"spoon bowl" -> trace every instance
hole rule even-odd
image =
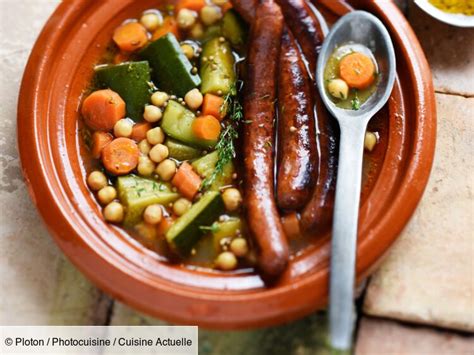
[[[340,137],[339,156],[334,213],[331,244],[330,279],[330,298],[329,315],[331,344],[335,349],[347,350],[351,348],[354,323],[353,305],[359,206],[361,188],[364,141],[367,125],[371,118],[385,105],[392,91],[395,79],[396,67],[395,53],[389,33],[380,20],[365,11],[354,11],[343,17],[335,24],[325,40],[318,60],[316,77],[318,88],[325,106],[339,123],[341,133]],[[337,106],[329,97],[325,87],[324,75],[325,67],[331,55],[340,45],[352,44],[370,49],[378,68],[379,78],[375,91],[358,110],[344,109]]]

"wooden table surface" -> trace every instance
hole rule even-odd
[[[454,28],[437,22],[422,12],[410,1],[406,13],[421,42],[433,71],[438,111],[438,132],[435,162],[427,189],[418,209],[380,268],[372,277],[361,300],[360,319],[356,348],[356,354],[421,353],[473,353],[474,309],[474,224],[473,175],[474,65],[474,30]],[[62,324],[87,325],[162,324],[159,320],[137,313],[119,302],[115,302],[93,286],[69,263],[50,238],[30,199],[22,178],[16,143],[16,107],[20,82],[29,53],[42,26],[58,4],[59,0],[0,0],[0,57],[2,69],[0,80],[1,97],[0,114],[0,244],[0,284],[3,294],[0,300],[0,325]],[[321,312],[287,325],[253,331],[230,332],[200,331],[200,354],[327,354],[326,341],[325,313]]]

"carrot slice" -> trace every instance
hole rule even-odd
[[[84,101],[82,105],[81,112],[87,126],[96,131],[110,131],[114,126],[117,121],[125,117],[126,109],[125,103],[121,97],[115,92],[109,89],[104,90],[98,90],[89,95]]]
[[[222,120],[225,116],[225,108],[223,107],[224,103],[224,99],[222,97],[211,94],[205,94],[203,101],[202,108],[202,112],[203,116],[211,115],[218,119],[218,120]]]
[[[193,121],[192,128],[194,134],[197,138],[205,140],[214,140],[218,139],[221,131],[220,121],[210,114],[206,116],[202,116],[198,117]]]
[[[128,173],[137,167],[140,154],[137,144],[132,139],[122,137],[115,139],[107,145],[105,147],[102,152],[102,161],[107,171],[115,175],[123,175]]]
[[[123,25],[119,27],[114,31],[113,38],[114,41],[121,50],[127,52],[132,52],[143,47],[148,41],[148,36],[146,28],[139,23],[135,22],[131,22]]]
[[[370,58],[364,54],[356,52],[343,57],[340,63],[339,68],[341,78],[347,83],[349,87],[359,89],[365,89],[373,83],[375,79],[375,66],[371,58]]]
[[[187,9],[199,12],[206,4],[205,0],[180,0],[176,6],[175,13],[178,14],[181,9]]]
[[[92,147],[91,151],[93,158],[98,159],[101,157],[102,150],[103,150],[105,146],[109,144],[113,139],[113,136],[109,133],[97,131],[93,133],[92,138]]]
[[[299,220],[298,216],[296,212],[295,212],[285,215],[281,218],[282,225],[286,235],[291,239],[293,239],[298,238],[301,234]]]
[[[232,1],[229,1],[225,3],[225,4],[221,6],[221,10],[224,15],[225,13],[233,8],[233,6],[231,2]]]
[[[132,131],[131,138],[137,142],[139,142],[144,139],[146,138],[146,132],[152,128],[151,124],[147,122],[141,122],[134,125]]]
[[[179,28],[177,22],[174,18],[174,17],[169,16],[164,19],[162,26],[161,26],[153,33],[152,38],[153,41],[158,39],[168,33],[170,33],[174,34],[178,41],[180,36],[179,32]]]
[[[174,218],[172,217],[164,217],[161,222],[157,225],[157,233],[159,238],[160,238],[164,237],[166,233],[173,223],[174,222]]]
[[[192,201],[200,188],[202,181],[198,174],[195,172],[190,164],[185,161],[179,168],[172,180],[172,184],[178,189],[182,196]]]

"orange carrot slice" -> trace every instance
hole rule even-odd
[[[113,139],[113,136],[109,133],[97,131],[93,133],[92,138],[92,146],[91,153],[93,157],[93,158],[98,159],[101,157],[102,150],[103,150],[105,146],[109,144]]]
[[[184,162],[179,168],[172,180],[172,184],[178,189],[182,196],[192,201],[200,188],[202,181],[198,174],[194,171],[189,163]]]
[[[214,140],[218,139],[221,131],[220,121],[210,114],[206,116],[202,116],[198,117],[193,121],[192,128],[194,134],[197,138],[205,140]]]
[[[148,36],[146,28],[139,23],[135,22],[131,22],[120,26],[114,31],[113,38],[114,41],[121,50],[127,52],[132,52],[141,48],[148,42]]]
[[[219,120],[222,120],[226,114],[224,106],[223,108],[224,103],[224,99],[222,97],[211,94],[205,94],[203,101],[202,108],[202,115],[204,116],[209,115],[213,116]]]
[[[156,40],[165,35],[168,33],[170,33],[174,34],[178,41],[180,36],[179,32],[179,28],[177,22],[174,18],[174,17],[169,16],[164,19],[162,26],[161,26],[153,33],[152,37],[152,41]]]
[[[102,152],[102,161],[107,171],[115,175],[123,175],[127,174],[137,167],[140,154],[137,144],[132,139],[122,137],[115,139],[107,145],[105,147]]]
[[[114,126],[117,121],[125,117],[126,109],[125,103],[121,97],[115,92],[109,89],[104,90],[98,90],[89,95],[84,101],[82,105],[81,112],[87,126],[96,131],[110,131]]]
[[[199,12],[206,4],[205,0],[182,0],[177,3],[175,10],[175,13],[178,14],[181,9],[187,9]]]
[[[371,58],[370,58],[364,54],[356,52],[348,55],[342,58],[340,62],[339,69],[341,78],[347,83],[349,87],[359,89],[364,89],[370,86],[374,82],[375,78],[375,66]]]
[[[141,122],[139,123],[138,123],[133,126],[131,138],[137,142],[139,142],[144,139],[146,138],[146,132],[152,128],[151,124],[147,122]]]

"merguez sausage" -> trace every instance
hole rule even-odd
[[[289,257],[288,243],[280,220],[274,198],[273,173],[273,154],[276,84],[276,79],[283,26],[283,18],[280,8],[273,1],[269,0],[259,5],[256,11],[255,19],[252,26],[248,57],[248,79],[246,85],[244,99],[244,115],[248,123],[244,125],[244,139],[245,203],[249,228],[259,247],[259,266],[265,276],[270,277],[278,276],[286,267]]]
[[[302,228],[304,232],[324,231],[330,227],[332,219],[337,168],[337,126],[335,121],[330,118],[324,107],[315,83],[313,89],[316,109],[319,149],[319,168],[318,179],[311,199],[302,212],[301,219]],[[304,0],[279,0],[288,24],[301,47],[302,51],[308,62],[310,72],[315,74],[317,58],[322,44],[323,36],[321,25]]]
[[[255,17],[255,11],[258,4],[258,0],[231,0],[232,4],[235,9],[246,22],[251,23],[252,23]]]
[[[279,108],[278,124],[279,128],[279,158],[277,195],[278,207],[285,209],[301,209],[311,196],[317,168],[317,155],[316,138],[311,83],[307,76],[307,71],[296,43],[291,33],[285,28],[282,38],[282,50],[280,56],[279,83],[278,84],[279,92],[278,96]]]

